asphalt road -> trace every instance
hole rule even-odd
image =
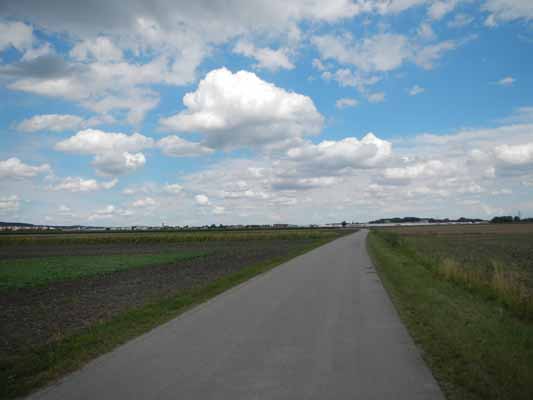
[[[362,231],[339,239],[292,260],[273,270],[233,289],[99,358],[57,384],[33,395],[31,399],[244,399],[248,400],[263,399],[381,399],[443,399],[443,395],[398,317],[371,264],[365,248],[366,231]]]

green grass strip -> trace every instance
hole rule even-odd
[[[207,254],[207,252],[182,252],[169,252],[154,254],[131,254],[84,256],[59,256],[35,258],[14,259],[0,260],[0,289],[6,289],[45,285],[52,282],[76,279],[135,268],[158,265],[199,257]]]
[[[423,265],[401,241],[385,240],[381,233],[372,231],[368,238],[368,247],[382,281],[410,332],[423,351],[424,356],[449,399],[533,399],[533,324],[516,317],[497,302],[478,295],[455,283],[438,278],[428,265]]]
[[[124,313],[109,321],[97,324],[76,335],[71,336],[59,341],[33,350],[8,360],[0,360],[0,399],[10,399],[24,395],[55,380],[68,373],[78,369],[92,359],[168,321],[192,307],[277,266],[295,257],[333,240],[329,238],[317,241],[284,257],[280,257],[254,265],[223,277],[209,284],[180,292],[174,296]]]

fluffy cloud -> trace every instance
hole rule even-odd
[[[166,184],[163,189],[164,189],[165,192],[173,194],[177,194],[182,192],[183,190],[183,186],[179,184]]]
[[[153,139],[149,138],[138,133],[133,133],[131,136],[123,133],[110,133],[99,130],[92,129],[88,129],[79,132],[75,135],[65,140],[59,142],[55,145],[55,149],[60,151],[81,154],[97,154],[109,152],[135,152],[147,148],[152,147],[154,143]]]
[[[196,70],[214,46],[223,44],[238,37],[254,37],[265,33],[277,38],[287,37],[289,42],[298,41],[299,31],[298,24],[304,21],[335,21],[351,17],[369,9],[365,6],[348,0],[322,1],[297,1],[288,6],[284,1],[234,1],[218,5],[206,0],[196,1],[193,7],[188,1],[157,0],[149,5],[140,0],[131,0],[127,8],[115,6],[109,2],[87,5],[60,0],[47,10],[36,0],[25,1],[7,0],[2,2],[2,16],[29,21],[50,34],[65,34],[76,41],[71,51],[67,70],[53,77],[21,76],[9,84],[9,89],[73,100],[92,111],[109,113],[128,111],[127,122],[138,125],[147,113],[158,104],[159,95],[146,87],[153,84],[183,85],[192,83],[196,78]],[[286,49],[257,48],[253,46],[239,49],[257,59],[259,67],[272,69],[293,67]],[[16,45],[22,49],[31,46],[31,27],[20,23],[3,23],[4,28],[1,32],[2,46]]]
[[[175,136],[170,136],[160,139],[157,143],[157,147],[161,149],[164,154],[168,156],[179,157],[190,157],[206,155],[212,154],[214,150],[208,147],[202,145],[201,143],[191,142],[174,135]]]
[[[413,61],[418,65],[425,69],[432,69],[437,61],[442,57],[444,53],[453,50],[458,47],[458,43],[454,41],[450,40],[446,40],[438,43],[421,47],[416,50],[413,56]]]
[[[491,26],[495,26],[500,22],[504,22],[518,19],[533,20],[533,3],[528,0],[485,0],[482,8],[490,13],[485,22],[486,25]]]
[[[336,101],[336,107],[340,109],[346,108],[349,107],[354,107],[358,105],[358,101],[356,99],[350,98],[341,98]]]
[[[186,94],[182,100],[187,109],[171,117],[160,120],[161,126],[165,129],[186,132],[199,132],[205,134],[205,144],[212,148],[235,148],[246,146],[265,145],[319,133],[323,123],[323,117],[316,109],[313,102],[309,97],[292,92],[288,92],[258,78],[254,73],[243,71],[233,73],[225,68],[210,71],[199,84],[197,90]]]
[[[42,164],[37,166],[33,166],[23,163],[19,158],[13,157],[6,160],[0,160],[0,178],[13,179],[20,179],[34,177],[40,174],[46,173],[50,173],[51,169],[49,164]]]
[[[89,154],[95,156],[93,160],[92,164],[100,174],[107,175],[117,175],[132,171],[144,166],[146,159],[143,153],[138,151],[154,146],[154,140],[138,133],[128,135],[121,133],[110,133],[98,130],[90,129],[79,131],[76,135],[55,144],[55,149],[60,151],[78,154]]]
[[[201,206],[206,206],[210,204],[209,199],[206,195],[202,194],[198,194],[197,196],[196,194],[194,198],[196,203],[197,204]]]
[[[21,59],[21,61],[31,61],[41,57],[53,54],[55,52],[53,48],[50,44],[46,42],[38,47],[32,48],[27,49],[24,53]]]
[[[115,46],[109,38],[105,37],[97,37],[96,39],[90,40],[86,40],[77,44],[71,49],[70,54],[73,58],[83,61],[91,59],[95,59],[101,61],[120,61],[123,55],[121,49]]]
[[[127,152],[119,153],[105,152],[107,153],[97,154],[91,164],[96,170],[101,175],[113,176],[122,174],[133,171],[144,166],[146,162],[146,159],[143,153],[131,153]]]
[[[529,164],[533,163],[533,142],[523,144],[513,145],[503,144],[505,145],[498,146],[493,150],[498,160],[502,161],[509,164],[516,165],[522,165]]]
[[[340,86],[347,87],[353,87],[357,88],[360,92],[365,93],[368,86],[374,85],[379,82],[381,78],[377,76],[367,76],[363,77],[362,75],[355,73],[349,69],[345,68],[339,68],[333,73],[326,71],[322,72],[322,78],[326,80],[332,79],[338,82]]]
[[[274,50],[270,48],[258,48],[249,42],[241,40],[236,45],[233,50],[235,53],[254,58],[258,63],[254,66],[260,69],[267,69],[271,71],[276,71],[280,69],[287,69],[289,70],[294,68],[294,64],[290,61],[288,56],[289,50],[287,49],[282,49]]]
[[[57,56],[44,56],[37,59],[21,62],[15,65],[8,65],[0,69],[0,73],[16,79],[7,85],[10,90],[16,90],[46,96],[63,98],[68,100],[77,102],[87,109],[99,113],[108,113],[114,111],[127,111],[127,121],[131,124],[137,124],[142,121],[146,113],[159,104],[159,94],[146,86],[152,84],[182,84],[191,82],[195,75],[187,76],[185,81],[180,80],[185,75],[179,75],[171,69],[175,66],[166,55],[153,59],[143,64],[131,64],[127,62],[106,62],[97,60],[88,62],[71,61],[67,62]]]
[[[353,137],[348,137],[338,141],[323,141],[318,144],[306,143],[298,147],[291,148],[287,153],[288,157],[292,160],[321,166],[324,169],[340,169],[348,167],[355,168],[370,168],[378,165],[387,159],[391,155],[392,147],[390,142],[380,139],[372,133],[368,133],[360,140]]]
[[[30,132],[45,131],[60,132],[74,130],[106,124],[112,124],[116,122],[114,118],[109,115],[99,115],[86,119],[75,115],[65,114],[40,114],[23,120],[16,126],[17,130],[24,132]]]
[[[0,51],[12,46],[13,47],[20,51],[24,51],[32,46],[34,40],[32,27],[20,22],[0,21]]]
[[[422,39],[428,41],[435,40],[436,36],[430,24],[426,22],[422,22],[424,23],[421,23],[417,31],[418,36]]]
[[[386,180],[396,182],[409,181],[420,178],[430,178],[446,176],[450,173],[451,167],[439,160],[430,160],[428,161],[417,162],[404,167],[386,168],[384,171],[383,175]]]
[[[456,6],[459,0],[448,0],[444,1],[437,1],[431,4],[428,10],[428,14],[431,19],[435,20],[439,20],[447,14],[451,12]]]
[[[138,208],[152,208],[157,206],[158,202],[154,199],[150,197],[146,197],[146,198],[139,199],[133,202],[131,206]]]
[[[33,21],[53,32],[68,31],[80,37],[97,36],[103,32],[117,34],[143,28],[145,32],[139,32],[129,40],[136,38],[144,45],[151,40],[165,38],[164,45],[171,46],[170,38],[180,39],[177,33],[181,32],[188,36],[194,34],[202,36],[210,41],[219,42],[246,31],[255,31],[264,32],[286,30],[296,21],[302,20],[323,21],[333,21],[352,17],[370,8],[349,0],[333,0],[326,3],[319,0],[302,0],[291,2],[289,7],[285,1],[235,1],[216,4],[208,0],[198,0],[192,8],[189,2],[182,0],[170,2],[166,0],[157,0],[148,5],[141,0],[131,0],[127,8],[109,6],[109,3],[87,4],[73,4],[67,0],[59,0],[53,10],[38,6],[39,0],[23,2],[12,0],[5,0],[3,14],[22,17],[30,15]]]
[[[44,115],[36,115],[23,121],[17,125],[17,129],[24,132],[50,131],[59,132],[78,129],[82,126],[84,119],[78,116],[66,114],[46,114]]]
[[[393,70],[399,67],[411,54],[407,38],[401,35],[391,34],[377,34],[377,35],[363,39],[359,41],[353,41],[351,37],[342,37],[330,35],[316,36],[312,38],[312,42],[317,48],[323,59],[334,59],[343,64],[351,64],[356,66],[363,71],[378,72],[384,72]]]
[[[414,7],[427,3],[427,0],[389,0],[385,1],[380,1],[370,2],[366,3],[367,7],[371,7],[371,9],[380,13],[381,14],[397,14],[407,10]]]
[[[94,179],[84,179],[80,177],[67,177],[55,184],[50,186],[50,189],[56,191],[65,190],[63,191],[78,192],[87,192],[101,190],[107,190],[115,187],[118,182],[117,178],[107,182],[99,182]]]
[[[18,196],[16,195],[13,195],[9,196],[0,196],[0,214],[8,213],[13,212],[18,210],[20,206],[20,200]]]
[[[382,33],[355,41],[350,35],[338,36],[330,35],[314,36],[311,40],[319,52],[322,58],[335,60],[341,64],[350,64],[355,66],[361,71],[367,74],[372,73],[382,73],[394,70],[402,66],[405,62],[410,61],[425,69],[431,69],[439,58],[445,53],[456,48],[471,39],[468,38],[460,42],[448,40],[432,44],[420,44],[415,39],[410,39],[403,35],[386,33]]]

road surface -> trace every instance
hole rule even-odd
[[[443,399],[442,393],[399,319],[370,262],[365,246],[366,230],[341,238],[292,260],[227,292],[101,357],[54,385],[33,395],[30,399],[196,399],[200,400],[221,399],[271,400],[278,399],[380,399]]]

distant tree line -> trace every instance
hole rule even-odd
[[[456,222],[465,223],[485,222],[481,219],[469,218],[462,217],[458,219],[451,219],[447,218],[443,219],[431,218],[407,217],[395,217],[393,218],[385,218],[372,221],[368,223],[373,224],[396,223],[394,224],[403,223],[452,223]]]
[[[491,223],[508,223],[527,222],[533,222],[533,218],[521,218],[518,216],[498,216],[493,218],[492,217]]]

